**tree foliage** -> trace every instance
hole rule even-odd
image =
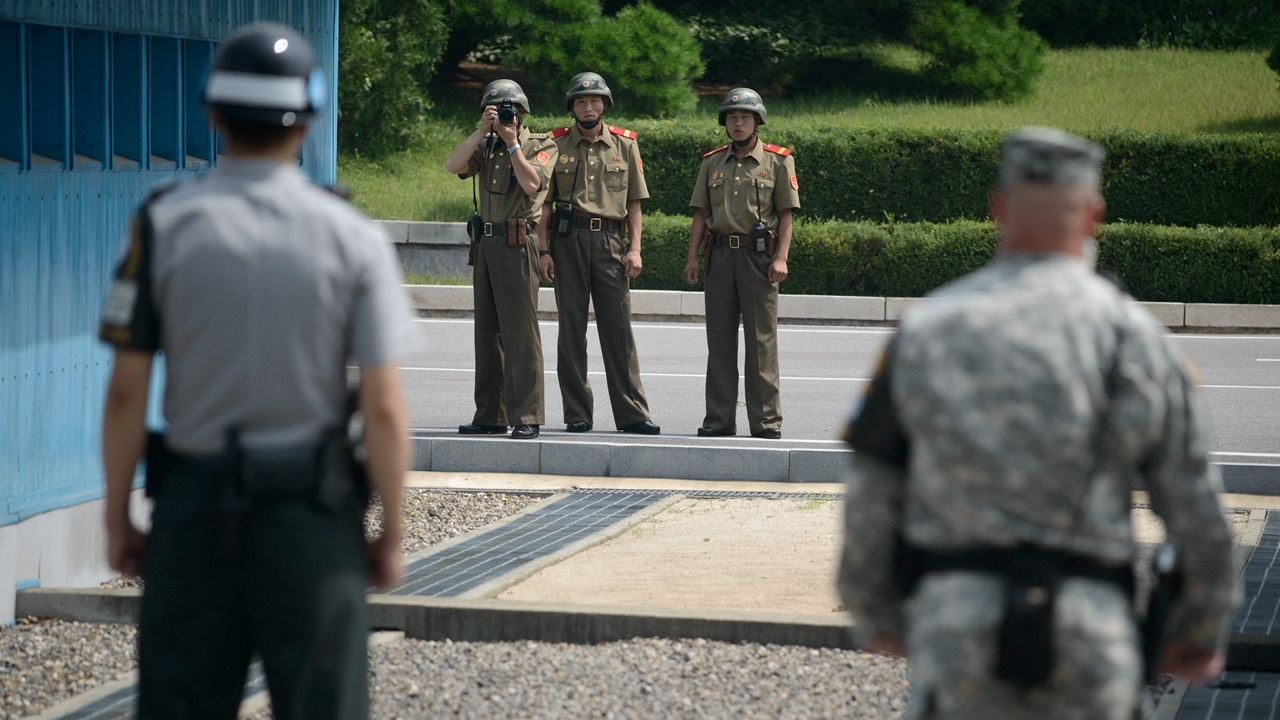
[[[421,133],[426,111],[431,107],[426,86],[433,77],[447,38],[444,7],[434,0],[343,0],[340,4],[338,83],[338,143],[344,152],[377,155],[402,148]]]

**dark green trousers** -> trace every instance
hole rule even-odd
[[[139,633],[139,717],[143,720],[234,719],[239,706],[251,657],[256,653],[263,661],[276,718],[368,718],[366,572],[361,506],[354,498],[338,510],[324,510],[308,498],[258,500],[243,514],[238,532],[232,533],[220,508],[219,486],[227,479],[179,469],[170,473],[155,506],[149,539]]]

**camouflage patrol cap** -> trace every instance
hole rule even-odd
[[[757,116],[759,126],[767,123],[767,111],[760,94],[749,88],[742,87],[730,90],[723,100],[719,113],[719,124],[725,126],[727,113],[732,110],[744,110],[754,112]]]
[[[606,110],[613,105],[612,93],[602,76],[593,72],[583,72],[574,76],[565,97],[567,110],[572,112],[574,99],[580,96],[589,95],[597,95],[604,98]]]
[[[530,111],[527,96],[519,84],[509,79],[497,79],[487,85],[483,92],[481,106],[481,110],[490,105],[500,105],[503,100],[511,100],[513,105],[519,106],[527,115]]]
[[[1106,155],[1100,145],[1057,129],[1044,127],[1026,127],[1013,132],[1004,139],[999,179],[1001,188],[1020,182],[1067,186],[1100,184],[1100,166]]]

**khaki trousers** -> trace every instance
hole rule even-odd
[[[738,328],[741,322],[745,339],[745,362],[744,385],[749,432],[756,434],[765,429],[781,429],[782,422],[777,344],[777,319],[778,285],[768,280],[769,258],[748,248],[734,249],[717,242],[711,249],[710,271],[704,277],[708,355],[706,385],[706,414],[703,425],[719,431],[736,432]]]
[[[557,373],[564,405],[564,422],[593,422],[594,399],[589,379],[586,337],[589,301],[593,302],[613,417],[618,428],[649,419],[649,411],[639,372],[638,359],[631,325],[629,283],[624,273],[624,257],[628,246],[621,234],[575,227],[569,235],[557,235],[552,243],[556,275],[555,289],[559,321]]]
[[[538,274],[536,245],[532,233],[524,248],[509,248],[505,237],[484,237],[477,248],[473,276],[475,361],[476,365],[474,397],[476,408],[473,423],[492,426],[541,425],[544,421],[544,388],[542,347],[537,317]]]

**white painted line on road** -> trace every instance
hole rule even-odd
[[[1260,358],[1257,359],[1258,362],[1280,362],[1280,359]]]
[[[828,381],[851,382],[868,382],[868,378],[813,377],[800,376],[782,376],[780,380],[799,381]],[[401,370],[412,371],[454,373],[474,373],[474,368],[443,368],[403,366]],[[706,378],[704,373],[657,373],[641,372],[642,377],[685,378],[692,378],[697,379]],[[604,371],[589,371],[588,375],[599,376],[606,376]],[[544,370],[544,375],[554,375],[557,371],[551,370]]]
[[[1210,452],[1209,455],[1244,457],[1269,458],[1280,458],[1280,454],[1274,453],[1256,453],[1220,451],[1222,452]]]
[[[1254,390],[1280,390],[1280,386],[1248,386],[1226,385],[1199,385],[1198,387],[1209,389],[1231,389]]]

